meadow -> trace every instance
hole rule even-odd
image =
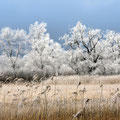
[[[0,82],[0,120],[120,120],[120,77],[119,75],[115,76],[77,76],[73,75],[75,76],[55,76],[43,81],[35,82],[26,82],[4,83]]]

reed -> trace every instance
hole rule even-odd
[[[61,84],[58,83],[58,78],[56,77],[52,77],[52,82],[46,81],[44,81],[44,86],[42,83],[30,82],[32,83],[12,84],[7,84],[1,83],[0,86],[0,120],[110,120],[108,119],[115,120],[119,120],[120,118],[120,102],[119,83],[118,86],[114,85],[108,85],[110,86],[106,89],[105,89],[107,85],[104,84],[98,85],[93,84],[89,85],[85,84],[80,81],[78,83],[72,84],[73,85],[67,83]],[[108,92],[105,94],[106,90]],[[112,88],[112,92],[110,91]]]

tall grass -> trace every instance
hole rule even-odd
[[[97,85],[99,86],[95,88],[97,97],[93,96],[95,95],[88,95],[93,93],[89,90],[92,89],[94,85],[90,88],[86,85],[79,81],[78,83],[74,83],[73,85],[66,83],[68,84],[58,84],[57,79],[59,78],[56,79],[52,79],[51,82],[47,81],[45,82],[44,80],[44,86],[42,82],[38,84],[39,83],[28,83],[4,84],[0,84],[0,120],[120,120],[120,97],[119,88],[115,88],[117,87],[115,85],[112,89],[111,92],[107,92],[108,96],[105,96],[105,85]]]

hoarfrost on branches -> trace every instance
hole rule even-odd
[[[25,30],[21,29],[12,29],[8,27],[2,28],[0,31],[0,74],[5,74],[9,72],[13,72],[15,76],[21,72],[24,73],[39,73],[42,75],[52,75],[57,73],[58,75],[75,74],[100,74],[104,75],[115,74],[119,74],[120,72],[120,33],[118,33],[114,32],[116,31],[108,30],[104,32],[99,29],[95,29],[89,28],[84,25],[80,22],[77,23],[74,27],[70,29],[69,34],[66,34],[63,36],[59,38],[64,41],[63,43],[64,47],[59,43],[50,38],[50,34],[47,31],[47,24],[43,22],[42,23],[36,22],[32,24],[31,23],[28,34]]]

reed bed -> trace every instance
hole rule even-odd
[[[26,82],[20,83],[11,83],[7,84],[1,83],[0,86],[0,120],[120,120],[120,87],[119,83],[115,84],[108,83],[106,84],[101,84],[104,83],[100,81],[106,81],[101,79],[103,78],[98,78],[101,80],[97,83],[92,84],[87,84],[80,79],[82,78],[76,79],[76,81],[72,80],[72,79],[68,81],[68,77],[65,82],[64,80],[63,82],[63,77],[55,77],[49,79],[45,81],[38,82],[24,83]],[[83,76],[88,79],[88,75],[87,77]],[[114,79],[109,77],[109,79]]]

